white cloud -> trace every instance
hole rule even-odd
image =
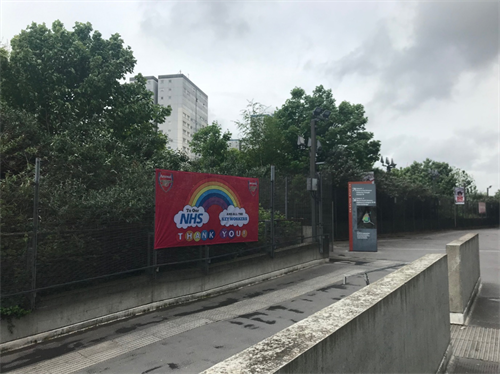
[[[236,226],[241,227],[249,223],[249,217],[244,208],[238,208],[231,205],[219,214],[220,224],[223,226]]]
[[[209,214],[205,212],[204,207],[199,207],[186,205],[183,210],[178,212],[174,217],[174,221],[176,224],[177,228],[185,229],[189,227],[201,227],[209,221]]]

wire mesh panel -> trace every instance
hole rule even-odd
[[[1,288],[2,294],[13,294],[31,290],[31,274],[29,270],[28,255],[28,248],[30,244],[30,238],[29,233],[1,233],[1,259],[0,263],[1,275]]]
[[[42,288],[116,274],[124,273],[129,271],[146,267],[148,263],[148,234],[151,230],[151,225],[129,224],[118,224],[113,226],[95,230],[63,231],[40,234],[37,259],[37,288]]]

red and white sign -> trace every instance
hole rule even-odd
[[[173,171],[156,169],[155,238],[154,249],[173,247],[258,241],[258,216],[259,206],[258,179],[199,173]]]

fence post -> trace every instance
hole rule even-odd
[[[323,253],[323,201],[323,190],[322,179],[322,175],[319,171],[318,175],[319,175],[319,228],[319,235],[320,235],[319,239],[320,249],[320,253]]]
[[[36,158],[35,163],[34,191],[34,198],[33,221],[33,236],[32,241],[31,256],[29,256],[29,264],[31,275],[31,283],[30,306],[33,311],[36,306],[36,298],[37,276],[37,269],[36,265],[37,257],[37,250],[38,228],[38,216],[39,196],[40,174],[40,158]]]
[[[456,229],[457,227],[457,205],[458,204],[454,203],[454,225]]]
[[[157,274],[159,270],[158,266],[157,268],[158,262],[158,250],[153,250],[153,267],[154,265],[153,272],[153,279],[156,280],[157,278]]]
[[[148,242],[147,249],[148,247],[147,260],[147,266],[148,268],[147,273],[151,275],[153,274],[155,270],[153,269],[152,265],[154,253],[153,244],[153,240],[152,240],[154,233],[148,232]]]

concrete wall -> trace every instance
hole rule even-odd
[[[15,327],[10,334],[6,320],[1,320],[1,350],[12,349],[80,329],[168,306],[224,292],[289,272],[318,264],[325,260],[319,249],[318,244],[304,244],[299,246],[277,250],[273,260],[266,253],[245,257],[222,263],[210,265],[209,273],[205,275],[202,269],[196,269],[159,273],[156,280],[146,275],[108,282],[99,286],[77,290],[39,299],[36,311],[19,320],[13,319]]]
[[[481,284],[480,273],[479,240],[479,236],[476,232],[464,236],[459,239],[447,244],[446,249],[448,260],[449,286],[450,314],[450,321],[454,324],[464,324],[468,313]]]
[[[355,293],[207,370],[204,374],[271,373],[432,373],[444,370],[450,354],[449,347],[450,339],[447,264],[446,255],[427,255],[413,263],[392,273]]]

